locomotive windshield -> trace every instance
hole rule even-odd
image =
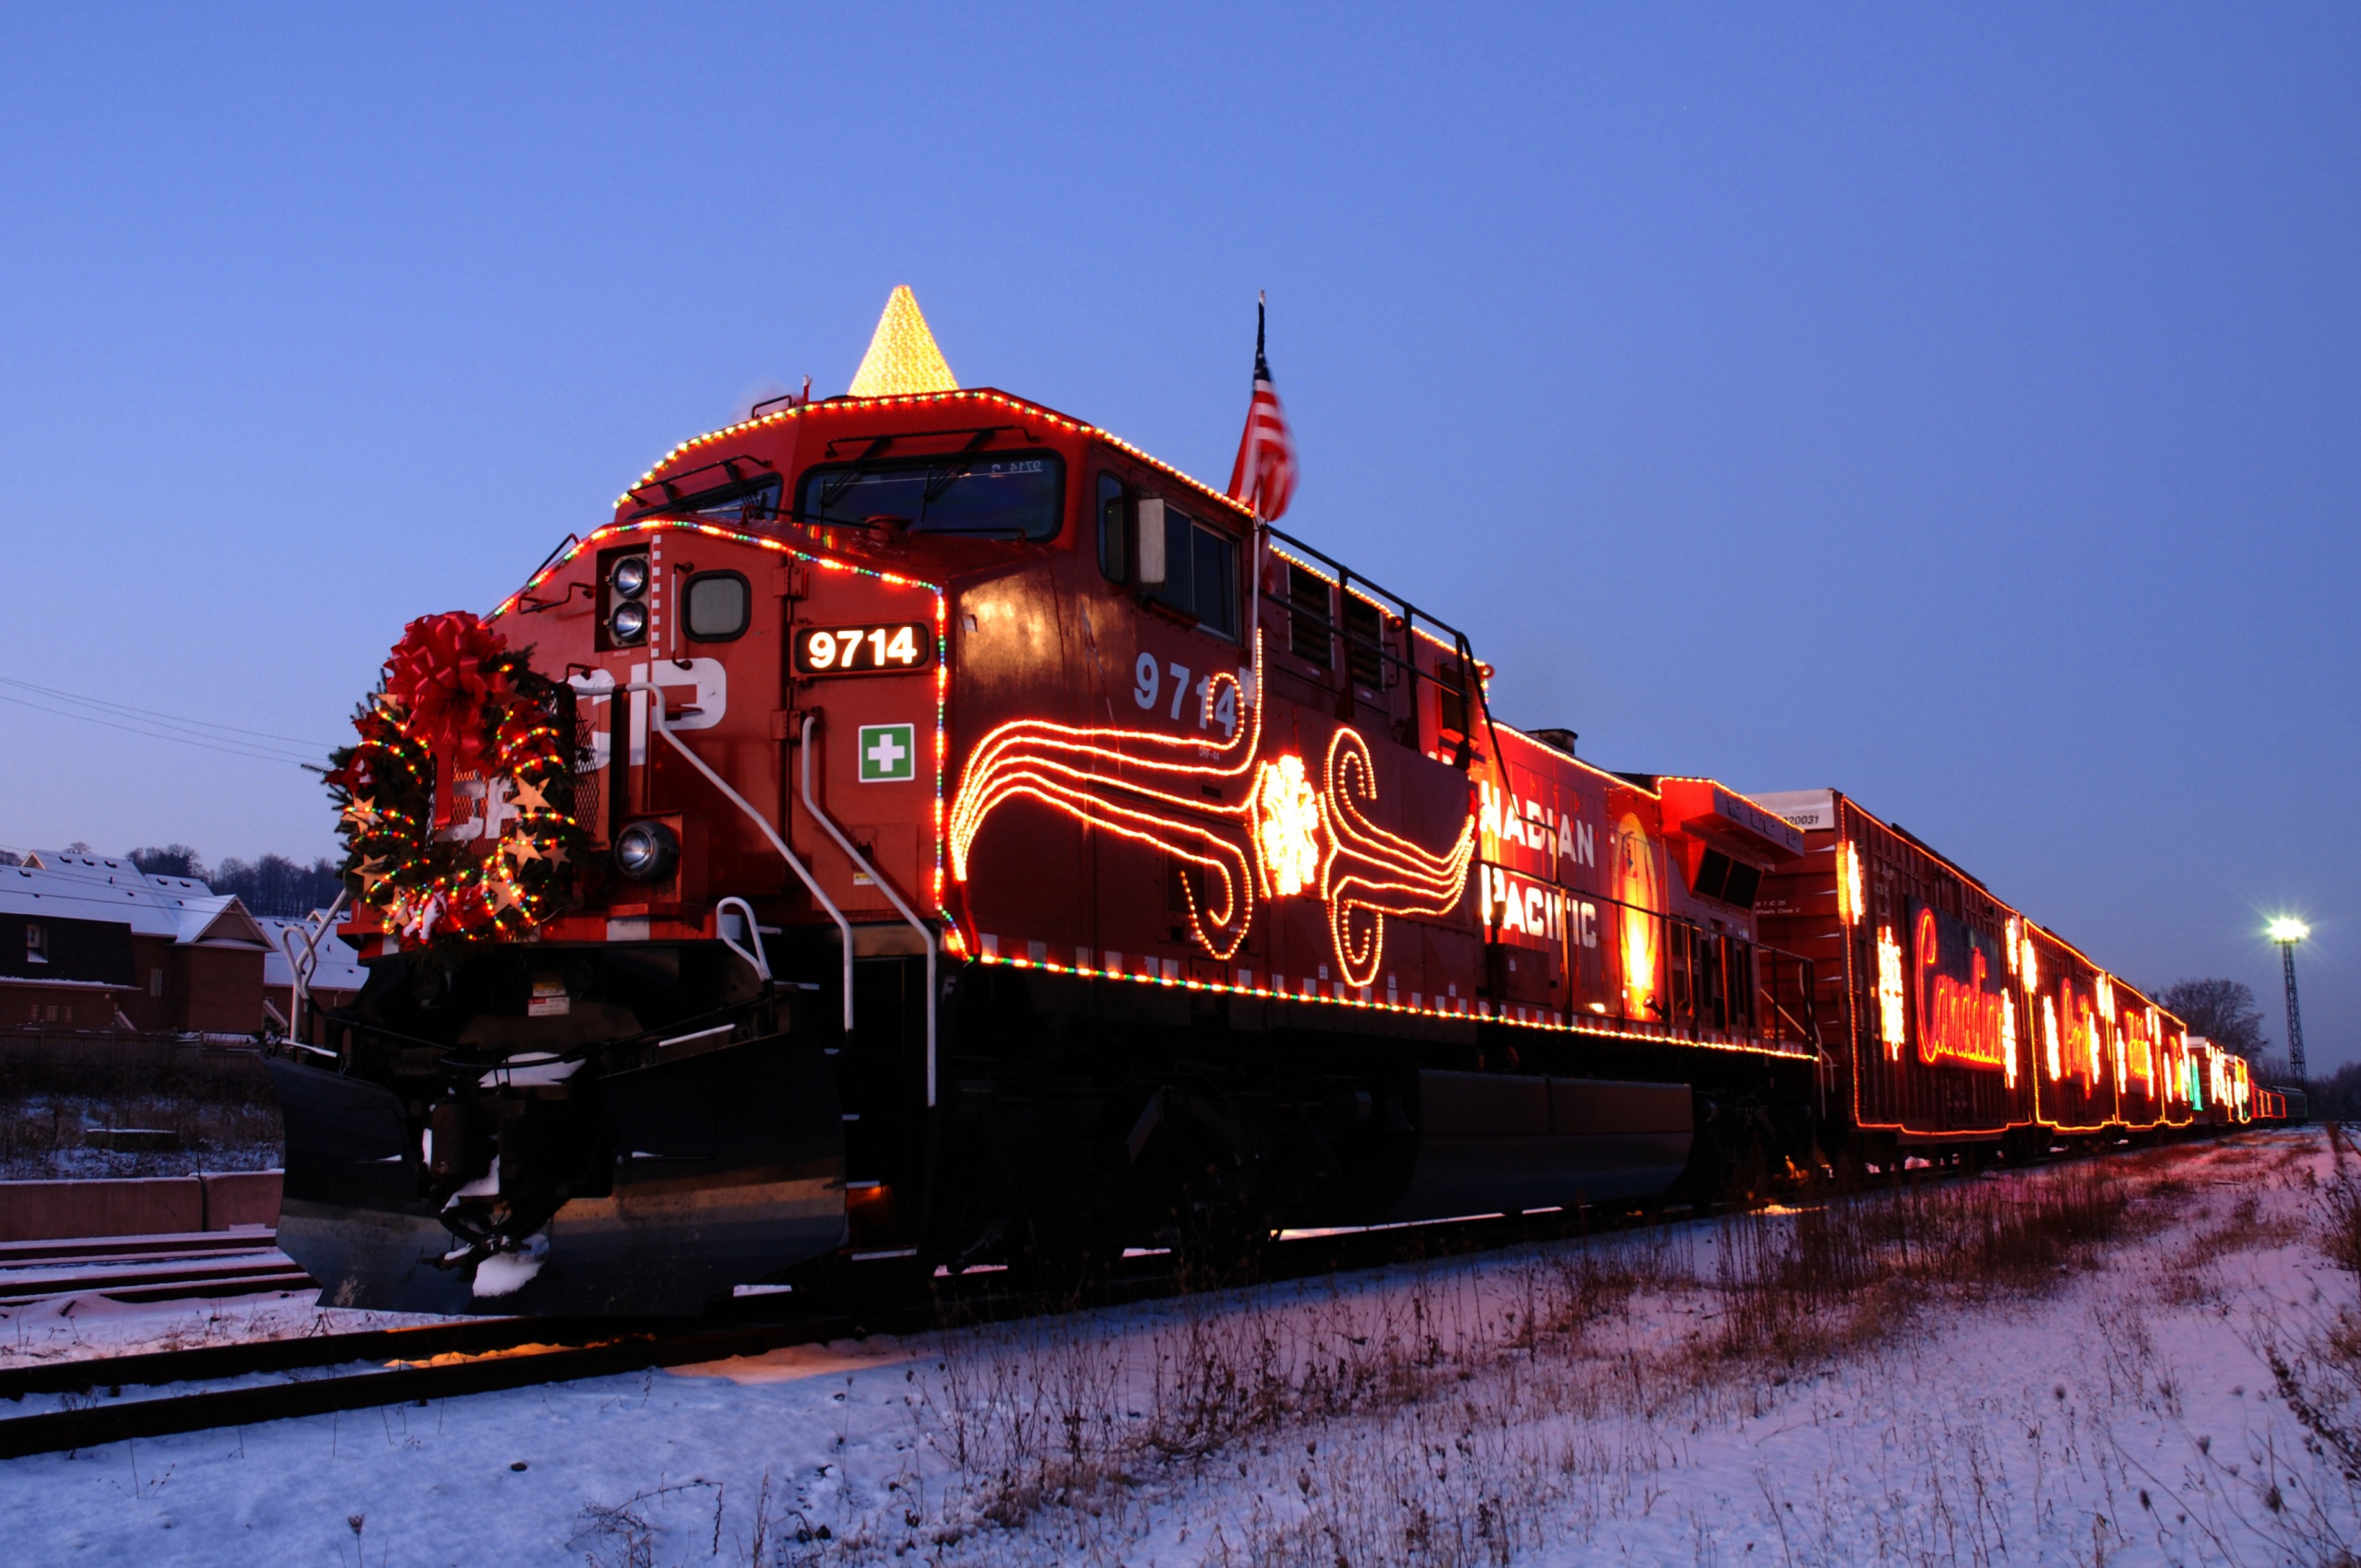
[[[800,490],[796,520],[825,526],[875,527],[889,524],[915,533],[968,534],[1046,540],[1058,534],[1062,517],[1062,463],[1053,453],[1029,453],[1016,456],[970,455],[818,466],[805,472]]]

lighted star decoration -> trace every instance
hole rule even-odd
[[[1317,883],[1321,854],[1319,802],[1299,757],[1290,754],[1261,765],[1252,800],[1250,821],[1266,895],[1292,896]]]

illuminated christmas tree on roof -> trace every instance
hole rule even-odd
[[[958,390],[958,384],[941,352],[910,289],[906,285],[894,289],[848,392],[856,398]]]

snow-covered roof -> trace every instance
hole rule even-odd
[[[179,944],[268,947],[270,938],[235,895],[218,895],[208,897],[188,899],[184,906],[176,940]]]
[[[316,964],[309,983],[313,991],[359,991],[368,975],[351,946],[341,940],[334,926],[326,929],[316,944]],[[272,944],[265,958],[264,980],[266,987],[291,986],[292,978],[282,943],[285,932],[292,931],[295,948],[300,951],[307,921],[263,916],[257,920]]]
[[[266,946],[269,939],[234,895],[214,895],[206,884],[190,878],[149,876],[129,861],[104,857],[42,852],[21,865],[0,867],[0,913],[127,923],[136,934],[165,937],[175,943]]]
[[[127,858],[112,857],[70,850],[38,850],[28,853],[23,863],[29,869],[49,872],[63,877],[77,878],[114,885],[125,880],[142,881],[169,897],[211,897],[211,887],[201,879],[147,873]]]

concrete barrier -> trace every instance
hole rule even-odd
[[[282,1170],[207,1174],[200,1176],[204,1194],[204,1229],[218,1230],[245,1226],[276,1227],[279,1213],[283,1182]]]
[[[155,1178],[0,1182],[0,1241],[191,1232],[246,1226],[276,1226],[283,1177],[279,1170]]]

